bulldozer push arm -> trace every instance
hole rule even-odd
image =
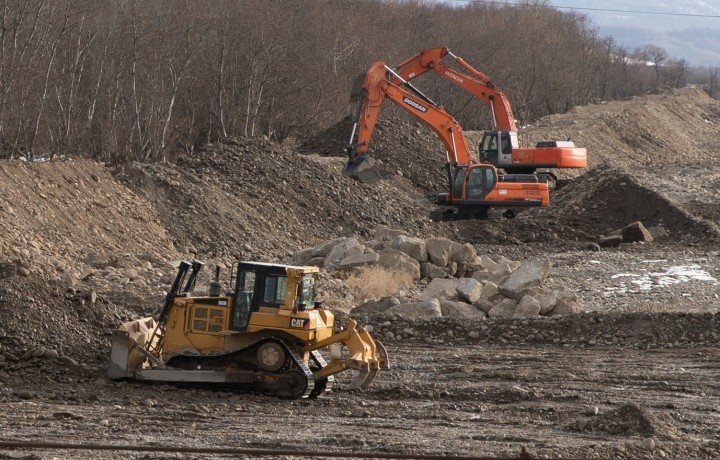
[[[390,369],[387,352],[381,342],[373,340],[365,328],[358,328],[355,320],[349,320],[345,329],[322,341],[306,346],[304,350],[310,352],[327,347],[331,348],[331,362],[325,367],[315,373],[315,380],[342,372],[348,369],[358,370],[359,373],[350,388],[367,388],[372,382],[380,369]],[[349,358],[343,359],[337,345],[344,345],[347,349]]]

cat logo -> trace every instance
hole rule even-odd
[[[297,318],[291,317],[290,326],[290,327],[295,328],[304,329],[308,327],[309,327],[309,320],[304,318]]]

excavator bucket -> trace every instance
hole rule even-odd
[[[344,175],[357,180],[363,183],[372,184],[377,182],[389,176],[389,174],[385,171],[381,169],[376,165],[376,161],[369,155],[364,154],[356,156],[354,159],[348,161],[343,171]]]

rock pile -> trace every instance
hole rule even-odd
[[[459,243],[446,238],[431,238],[425,239],[409,236],[385,226],[379,226],[374,230],[372,239],[363,241],[357,237],[337,238],[297,252],[293,258],[294,263],[319,266],[340,278],[351,272],[374,266],[384,267],[390,273],[409,275],[417,281],[415,289],[401,295],[378,299],[371,299],[355,309],[352,314],[392,314],[409,319],[434,317],[497,318],[518,318],[575,314],[581,311],[575,295],[550,291],[543,285],[552,268],[548,258],[538,258],[519,262],[495,255],[479,254],[473,245]]]
[[[116,177],[129,188],[153,205],[158,215],[182,251],[194,249],[204,257],[226,255],[248,259],[284,260],[298,249],[338,235],[364,234],[377,225],[406,226],[413,231],[418,231],[428,225],[427,211],[417,201],[422,197],[412,185],[402,178],[371,184],[362,184],[341,174],[346,159],[301,154],[290,148],[266,139],[225,139],[205,146],[192,156],[178,159],[177,164],[128,164],[117,172]]]

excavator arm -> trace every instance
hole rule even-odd
[[[349,144],[347,148],[349,161],[344,171],[345,174],[365,182],[373,182],[381,178],[374,171],[372,158],[366,153],[384,102],[389,100],[428,125],[438,136],[445,147],[448,165],[451,169],[459,164],[467,165],[473,162],[462,128],[454,118],[438,105],[400,77],[382,62],[377,62],[370,68],[364,80]]]
[[[516,124],[509,101],[503,92],[483,73],[479,71],[444,46],[425,50],[400,63],[394,71],[394,83],[404,82],[409,85],[410,81],[431,70],[446,80],[472,94],[490,107],[493,121],[492,129],[484,133],[480,148],[481,161],[490,163],[510,173],[533,173],[539,168],[582,168],[587,166],[587,156],[586,149],[576,147],[570,142],[557,141],[543,142],[534,147],[521,147],[518,142]],[[553,173],[541,173],[539,177],[554,184],[557,178]],[[449,55],[458,66],[452,67],[447,66],[442,59]]]
[[[481,100],[491,108],[493,123],[493,129],[503,131],[518,131],[509,101],[503,92],[498,89],[488,76],[474,68],[462,58],[454,54],[447,47],[438,47],[425,50],[400,63],[395,70],[397,76],[394,82],[398,83],[402,81],[408,82],[432,70],[443,78],[462,88]],[[468,73],[464,73],[454,68],[446,66],[443,62],[443,58],[449,55],[461,67]]]

